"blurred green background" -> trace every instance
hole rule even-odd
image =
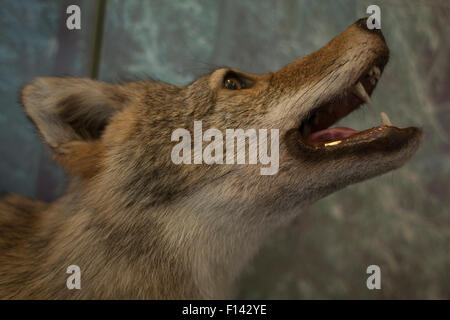
[[[366,182],[351,186],[318,202],[289,226],[274,234],[239,280],[235,294],[236,298],[312,299],[361,298],[367,299],[450,298],[450,38],[449,34],[450,2],[446,0],[387,0],[383,1],[331,0],[302,0],[264,1],[260,0],[216,1],[211,0],[155,1],[112,0],[100,1],[0,0],[0,192],[13,191],[36,199],[51,200],[61,194],[64,184],[64,172],[53,163],[19,105],[20,88],[34,77],[46,75],[96,77],[107,82],[150,77],[179,85],[187,84],[195,78],[220,66],[230,66],[254,73],[273,71],[299,57],[318,49],[359,18],[367,16],[365,8],[372,3],[381,7],[381,27],[391,51],[391,59],[373,97],[373,106],[361,109],[344,120],[343,124],[359,129],[378,125],[380,110],[388,113],[395,126],[420,125],[426,133],[424,144],[415,157],[401,169]],[[82,29],[75,31],[66,30],[66,7],[71,4],[79,4],[82,14]],[[366,267],[372,264],[380,265],[382,275],[382,290],[368,290],[366,286]]]

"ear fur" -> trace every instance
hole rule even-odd
[[[88,166],[94,168],[98,166],[83,164],[88,160],[92,165],[92,159],[99,153],[95,150],[101,146],[97,142],[114,114],[123,109],[127,101],[127,94],[122,86],[109,84],[90,79],[68,78],[38,78],[22,89],[22,102],[26,113],[35,125],[44,141],[48,144],[54,153],[55,157],[68,171],[85,172]],[[94,171],[88,169],[89,175]]]

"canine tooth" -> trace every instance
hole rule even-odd
[[[380,114],[382,123],[384,124],[382,125],[388,126],[392,126],[392,124],[388,116],[385,112],[381,112]]]
[[[363,84],[362,86],[361,82],[358,82],[353,88],[353,93],[366,103],[369,104],[371,103],[371,100],[369,96],[365,90]]]
[[[381,69],[380,71],[379,67],[375,66],[372,68],[375,78],[378,80],[380,78],[381,74]]]
[[[339,140],[336,140],[338,141],[335,141],[327,143],[324,144],[325,147],[337,145],[341,143],[343,141]]]

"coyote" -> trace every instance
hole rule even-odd
[[[381,31],[366,29],[366,19],[360,19],[319,50],[287,65],[278,71],[260,75],[249,74],[232,68],[220,68],[183,87],[152,81],[139,81],[121,84],[110,84],[89,79],[67,78],[38,78],[22,89],[22,101],[25,111],[57,161],[67,171],[69,178],[64,195],[55,202],[46,203],[11,194],[0,199],[0,299],[183,299],[228,298],[232,290],[233,281],[270,233],[289,222],[315,201],[346,186],[387,172],[403,165],[416,151],[422,139],[422,130],[416,127],[400,128],[391,125],[385,114],[384,125],[361,131],[331,125],[368,101],[388,61],[389,51]],[[171,141],[171,133],[179,127],[192,131],[194,121],[201,121],[204,128],[256,128],[279,129],[279,171],[273,175],[260,175],[260,165],[174,164],[170,157],[175,142]],[[69,290],[66,284],[69,265],[78,265],[81,271],[81,289]]]

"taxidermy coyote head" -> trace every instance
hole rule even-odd
[[[392,125],[384,113],[384,125],[362,131],[332,125],[368,101],[388,61],[389,51],[380,30],[368,30],[364,19],[352,25],[319,50],[274,72],[256,75],[230,68],[220,68],[183,87],[152,81],[141,81],[115,85],[87,79],[65,78],[38,78],[22,90],[22,101],[26,112],[55,158],[67,170],[69,178],[65,194],[52,204],[33,201],[14,195],[5,196],[0,202],[0,298],[226,298],[233,281],[269,233],[288,222],[313,202],[348,185],[379,175],[402,166],[418,148],[422,134],[419,128],[398,128]],[[77,265],[80,271],[80,288],[69,290],[67,267]],[[241,132],[249,143],[235,147],[240,161],[233,159],[235,144]],[[231,129],[242,129],[233,136],[226,133]],[[273,171],[262,175],[261,169],[271,167]]]

